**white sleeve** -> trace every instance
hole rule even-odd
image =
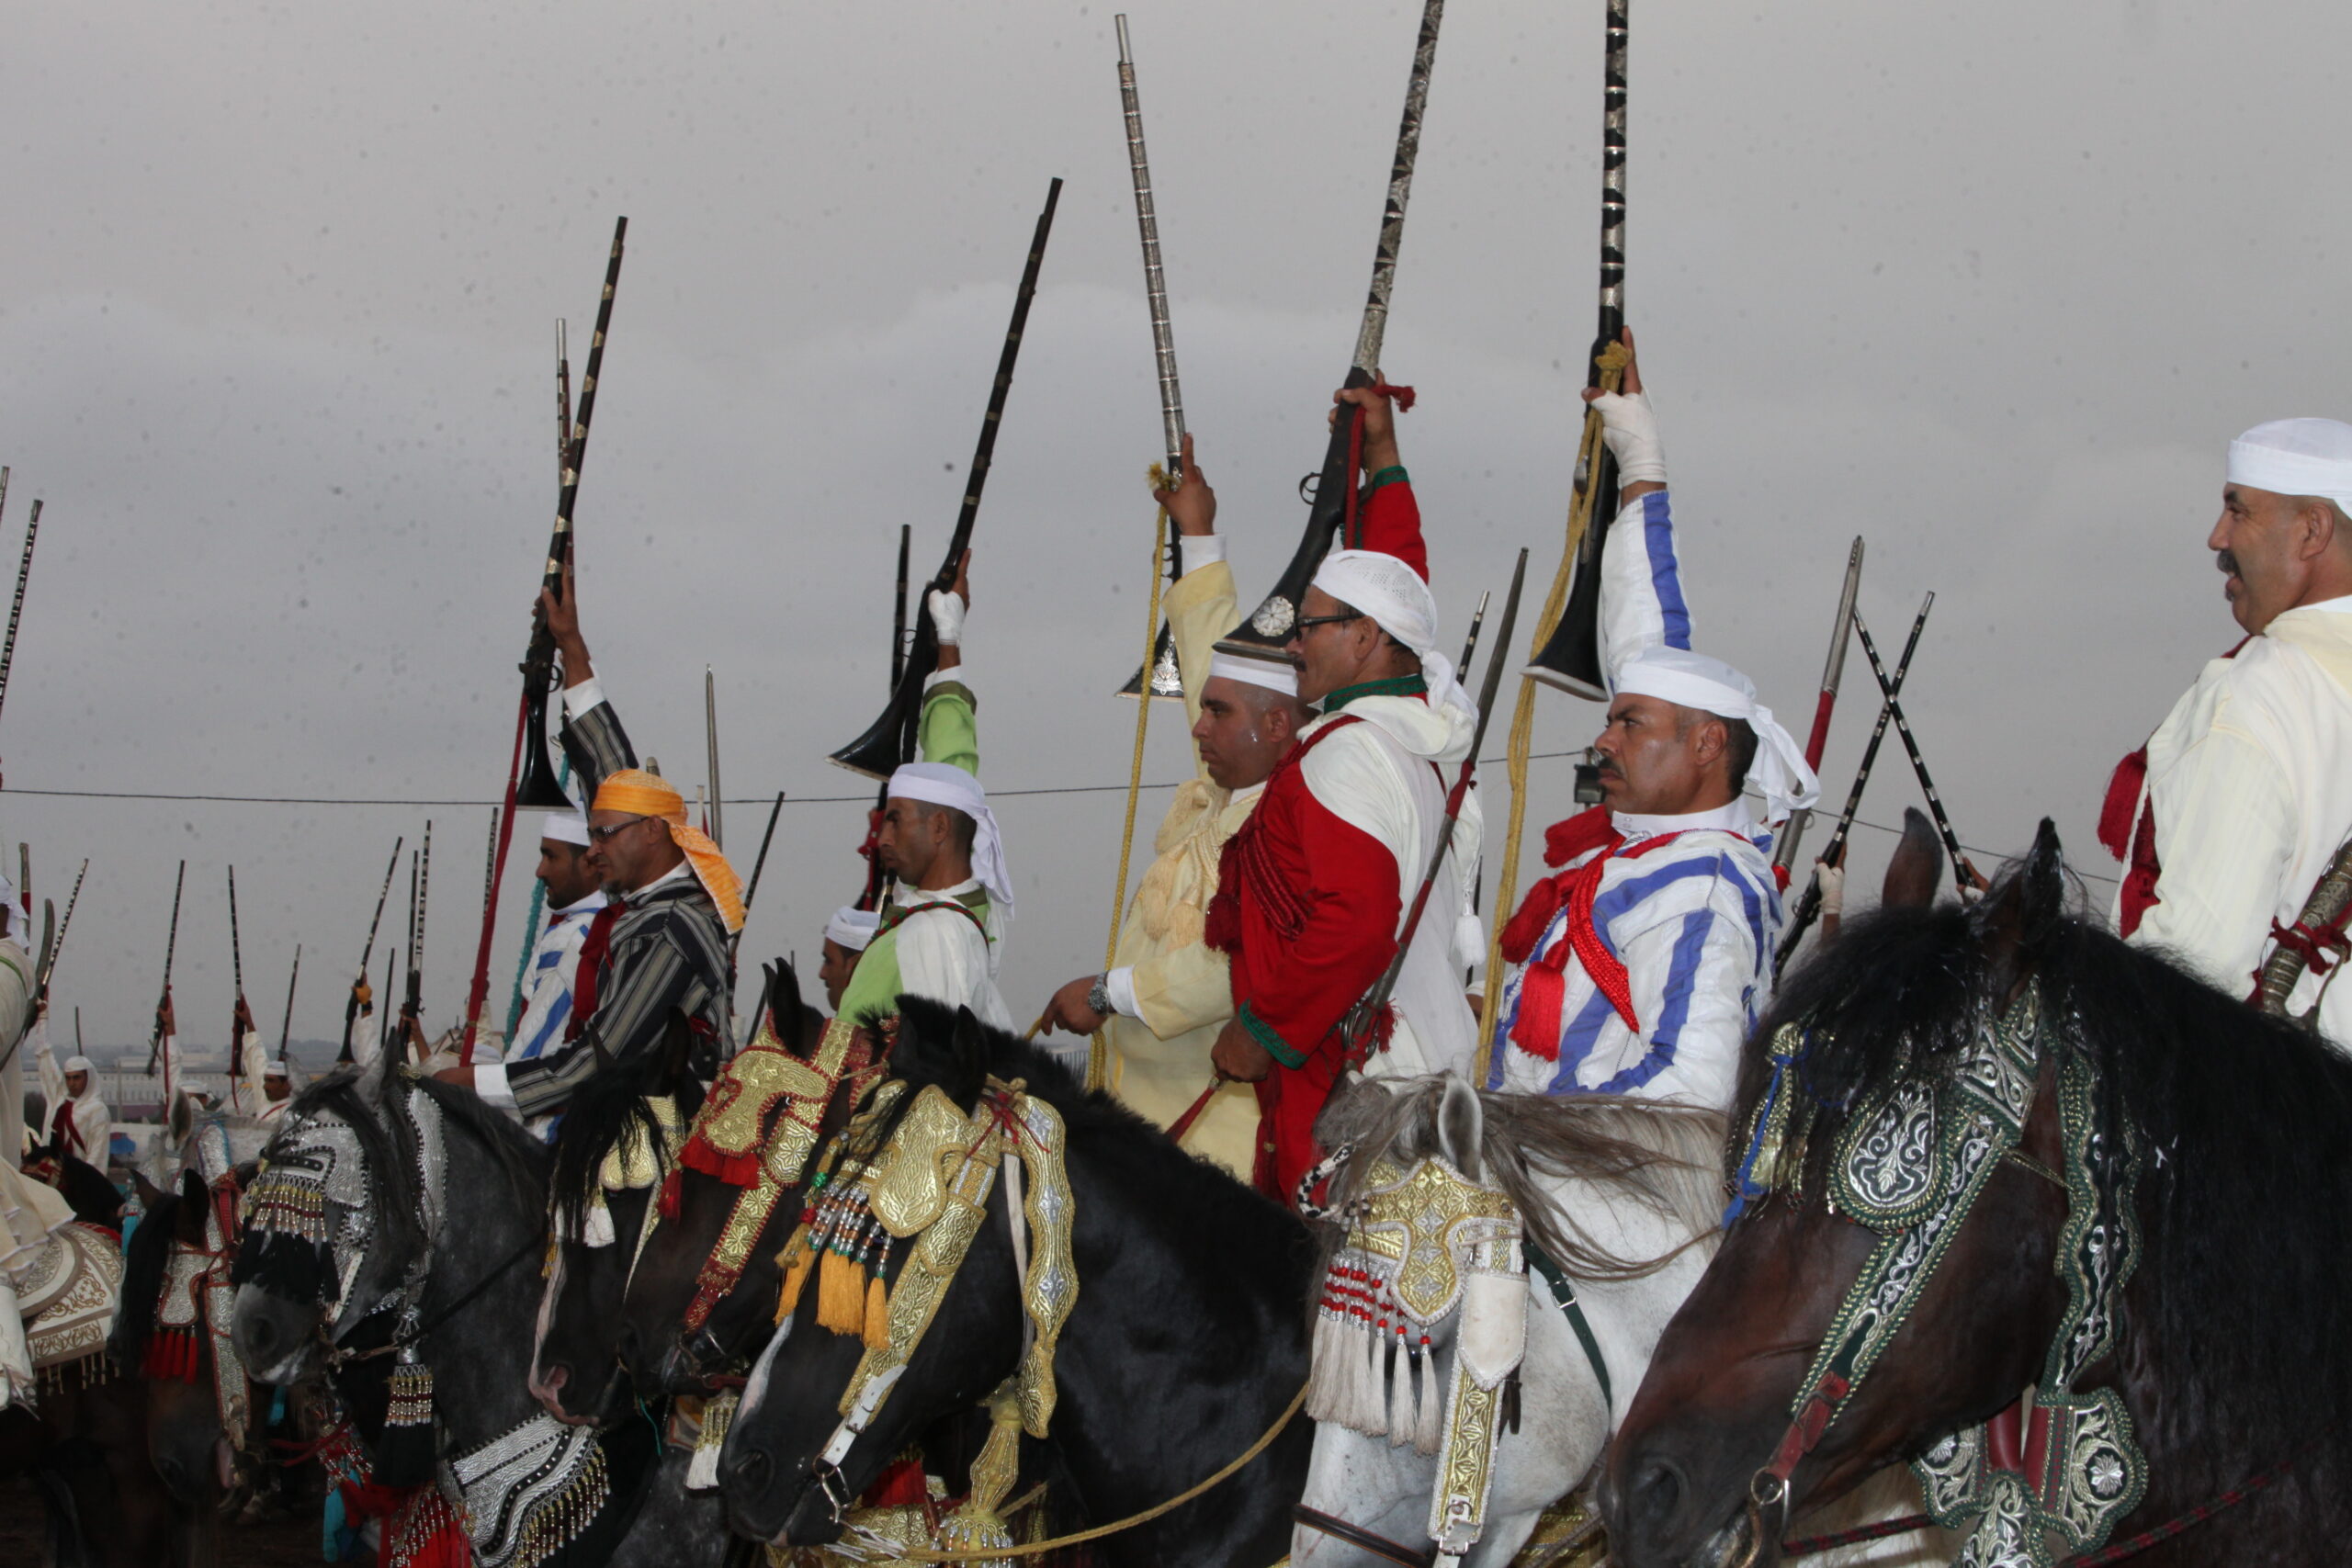
[[[1660,645],[1686,649],[1691,647],[1691,620],[1683,592],[1668,491],[1647,492],[1618,512],[1603,546],[1599,619],[1603,664],[1613,686],[1614,671],[1641,649]]]
[[[259,1107],[268,1103],[264,1081],[266,1068],[266,1053],[258,1032],[249,1030],[244,1034],[240,1047],[239,1063],[243,1102],[249,1114],[257,1113]]]
[[[1182,536],[1179,543],[1184,576],[1208,565],[1223,561],[1227,558],[1227,541],[1223,535],[1211,533],[1204,535]]]
[[[509,1112],[516,1111],[517,1106],[508,1083],[505,1066],[495,1063],[478,1063],[473,1068],[475,1091],[485,1102]]]
[[[989,975],[988,942],[974,922],[961,914],[932,909],[912,915],[897,927],[897,953],[902,991],[929,998],[952,1007],[968,1007],[984,1021],[1007,1029],[1014,1026]]]
[[[2297,817],[2285,773],[2257,744],[2240,731],[2218,726],[2186,751],[2150,789],[2160,867],[2156,904],[2146,912],[2131,940],[2136,945],[2165,946],[2187,961],[2202,978],[2234,998],[2248,997],[2296,847]]]
[[[72,1098],[66,1093],[64,1076],[48,1035],[47,1019],[45,1014],[37,1020],[28,1036],[44,1100],[43,1125],[37,1132],[37,1137],[47,1138],[47,1122],[54,1116],[56,1107]]]
[[[599,680],[593,676],[574,685],[565,688],[562,694],[564,711],[567,717],[574,719],[606,701]]]
[[[1138,1019],[1142,1017],[1138,1001],[1133,966],[1124,966],[1106,971],[1104,988],[1114,1012],[1122,1016]]]
[[[352,1034],[353,1063],[362,1067],[371,1066],[377,1060],[379,1053],[380,1027],[378,1016],[372,1013],[364,1013],[355,1021]]]

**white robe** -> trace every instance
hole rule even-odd
[[[2271,950],[2270,923],[2293,923],[2339,845],[2352,831],[2352,597],[2286,611],[2231,658],[2211,660],[2151,739],[2142,806],[2132,813],[2135,828],[2143,809],[2153,811],[2158,864],[2157,899],[2128,940],[2166,949],[2214,986],[2241,999],[2253,994],[2255,976]],[[2320,1026],[2340,1047],[2352,1048],[2352,987],[2329,986],[2321,1007]],[[2301,1014],[2322,995],[2322,978],[2307,972],[2290,997],[2290,1010]]]
[[[512,1060],[529,1060],[560,1048],[571,1018],[582,949],[595,912],[605,907],[606,899],[601,890],[550,913],[548,923],[535,946],[526,976],[526,1004],[517,1024],[509,1055]]]
[[[104,1172],[110,1157],[112,1122],[109,1110],[99,1092],[97,1073],[92,1072],[82,1096],[69,1096],[65,1075],[48,1037],[46,1016],[36,1021],[28,1037],[44,1096],[41,1123],[35,1135],[44,1143],[50,1138],[60,1107],[71,1104],[73,1126],[82,1144],[76,1156]]]

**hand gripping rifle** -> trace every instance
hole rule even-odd
[[[1818,773],[1841,680],[1843,664],[1850,637],[1865,544],[1858,535],[1852,544],[1811,731],[1805,749],[1807,767]],[[1810,819],[1810,809],[1799,807],[1792,811],[1776,845],[1775,863],[1783,869],[1793,866],[1801,838]]]
[[[1619,486],[1615,461],[1600,437],[1601,419],[1596,408],[1587,412],[1567,554],[1574,563],[1574,578],[1564,604],[1544,628],[1544,640],[1528,670],[1535,678],[1577,694],[1599,700],[1606,692],[1599,622],[1602,552],[1616,507]],[[1607,391],[1616,390],[1620,370],[1615,365],[1624,321],[1624,227],[1626,212],[1627,62],[1630,0],[1609,0],[1605,39],[1600,278],[1599,320],[1587,385]]]
[[[1125,15],[1114,17],[1119,48],[1118,75],[1145,272],[1166,453],[1164,471],[1170,489],[1182,482],[1182,449],[1184,423],[1153,196]],[[1163,547],[1169,582],[1182,576],[1181,539],[1162,511],[1156,523],[1150,618],[1155,630],[1144,664],[1118,693],[1125,696],[1183,700],[1183,690],[1172,633],[1159,612],[1159,585]],[[1123,866],[1120,893],[1123,901],[1125,878]]]
[[[403,838],[396,835],[396,840],[371,920],[356,978],[346,1002],[342,1041],[337,1061],[340,1066],[354,1062],[352,1037],[360,1005],[358,991],[367,984],[373,948],[380,925],[380,919],[396,871]]]
[[[154,1076],[165,1037],[166,1016],[171,1007],[171,979],[175,955],[177,924],[184,886],[186,863],[184,858],[179,863],[175,885],[163,981],[151,1043],[151,1055],[145,1070],[148,1077]],[[169,1085],[168,1070],[165,1076],[167,1092]]]
[[[1381,977],[1351,1010],[1342,1025],[1346,1060],[1359,1066],[1371,1050],[1425,909],[1442,868],[1466,795],[1471,786],[1487,728],[1498,696],[1503,663],[1509,658],[1529,554],[1523,547],[1519,555],[1488,669],[1482,685],[1472,742],[1448,796],[1433,851],[1399,935],[1396,953]]]
[[[1842,864],[1846,844],[1882,742],[1894,713],[1894,697],[1898,696],[1935,597],[1929,592],[1921,605],[1897,666],[1887,686],[1876,724],[1867,742],[1843,811],[1819,862],[1834,867]],[[1821,912],[1822,894],[1819,873],[1816,868],[1779,941],[1774,970],[1776,987],[1805,934]]]
[[[1216,645],[1221,652],[1287,663],[1286,644],[1315,571],[1356,510],[1363,410],[1347,407],[1346,417],[1336,419],[1313,492],[1306,529],[1294,558],[1251,617]],[[1373,272],[1353,359],[1343,385],[1351,389],[1376,384],[1397,255],[1444,0],[1425,0],[1385,205]]]
[[[1036,222],[956,524],[942,569],[927,587],[943,592],[953,585],[963,553],[968,547],[1027,321],[1062,185],[1060,177],[1054,177]],[[901,677],[884,712],[857,740],[831,754],[832,762],[885,782],[901,762],[912,758],[925,681],[935,671],[938,644],[928,615],[921,616]]]

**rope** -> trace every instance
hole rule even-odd
[[[1838,1548],[1886,1538],[1928,1528],[1935,1522],[1929,1515],[1920,1513],[1871,1523],[1839,1532],[1785,1540],[1780,1548],[1783,1558],[1791,1558],[1815,1554]]]
[[[902,1561],[937,1563],[989,1561],[1012,1557],[1034,1556],[1109,1536],[1150,1522],[1207,1493],[1261,1455],[1299,1413],[1307,1393],[1304,1383],[1283,1412],[1249,1449],[1202,1482],[1159,1505],[1121,1520],[1050,1540],[1012,1547],[979,1547],[957,1551],[908,1551],[898,1553]]]
[[[1162,572],[1160,556],[1169,521],[1165,507],[1159,508],[1155,525],[1144,652],[1135,738],[1114,895],[1112,905],[1104,964],[1106,971],[1115,963],[1145,761],[1148,718],[1152,702],[1151,679],[1160,618]],[[1091,1035],[1085,1085],[1090,1091],[1108,1089],[1108,1060],[1106,1034],[1099,1028]],[[1165,482],[1164,469],[1154,464],[1153,481],[1156,489]]]
[[[1502,967],[1501,942],[1503,928],[1513,912],[1526,805],[1526,774],[1532,753],[1536,681],[1522,673],[1507,750],[1510,805],[1487,947],[1478,1040],[1491,1041],[1499,1008]],[[1530,647],[1531,659],[1545,646],[1565,611],[1577,556],[1600,500],[1590,479],[1598,479],[1603,447],[1601,415],[1589,405],[1577,458],[1578,469],[1589,477],[1585,490],[1573,500],[1568,514],[1566,544]],[[1601,389],[1615,392],[1632,353],[1620,343],[1611,343],[1598,357]]]

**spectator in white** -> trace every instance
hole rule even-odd
[[[819,979],[825,991],[828,1007],[836,1010],[861,957],[880,927],[880,912],[846,906],[836,910],[824,928]]]

